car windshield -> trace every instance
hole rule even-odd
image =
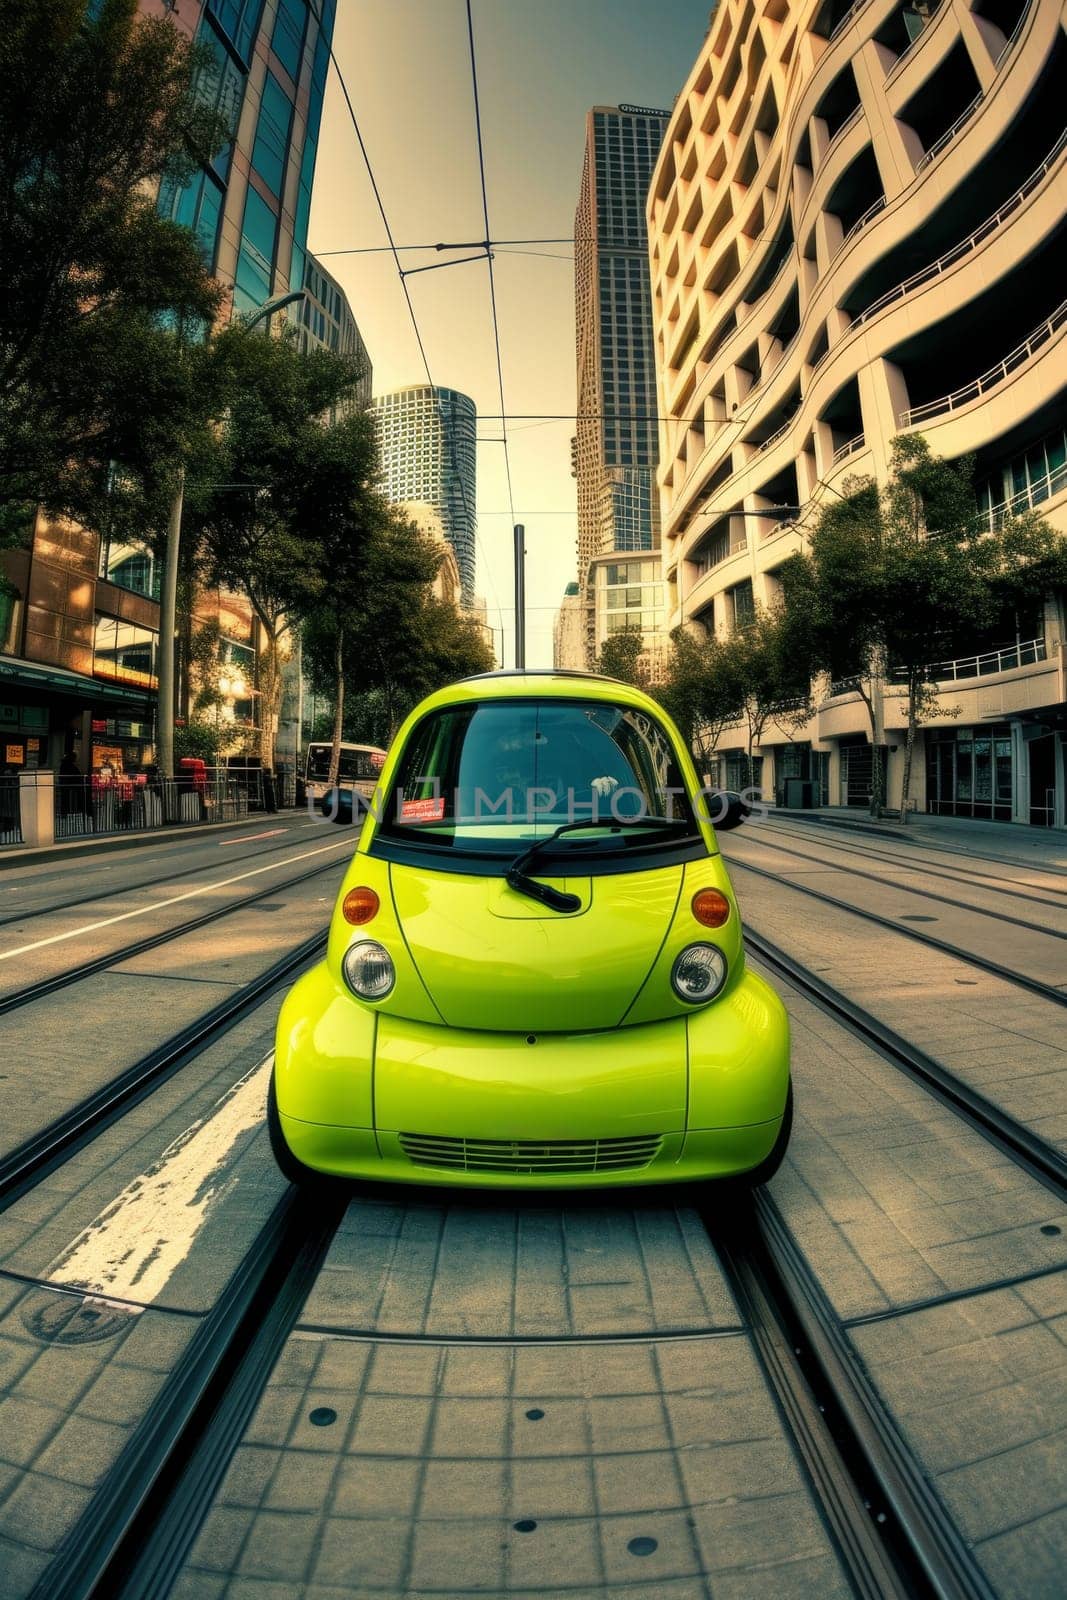
[[[662,843],[665,821],[677,824],[678,838],[697,832],[669,736],[655,718],[642,710],[603,701],[516,700],[457,706],[432,713],[420,722],[406,744],[391,793],[385,797],[377,834],[411,843],[506,854],[573,822],[614,820],[631,825],[612,834],[601,826],[589,831],[589,848],[629,848],[653,838]],[[581,848],[586,836],[578,829],[565,836],[567,854]]]

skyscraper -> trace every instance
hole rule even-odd
[[[593,557],[615,551],[645,551],[659,546],[659,521],[655,477],[658,449],[656,390],[645,214],[647,191],[670,113],[629,105],[594,108],[587,114],[585,155],[575,223],[575,274],[578,413],[574,457],[578,491],[578,578],[588,601],[587,646],[591,658],[599,642],[588,567]]]
[[[199,76],[198,93],[224,110],[234,133],[230,144],[182,184],[164,183],[157,199],[161,211],[195,230],[204,257],[231,300],[221,313],[252,311],[271,297],[304,286],[308,216],[336,0],[252,0],[139,0],[145,15],[163,16],[206,49],[209,59]],[[147,550],[87,529],[38,517],[30,544],[0,556],[7,587],[0,599],[0,682],[8,760],[17,766],[55,767],[71,748],[84,771],[106,758],[132,768],[153,758],[159,624],[158,565]],[[234,597],[205,596],[205,611],[186,619],[188,628],[203,620],[219,626],[219,656],[251,683],[255,672],[255,629],[249,609]]]
[[[476,408],[471,398],[453,389],[416,384],[375,398],[371,407],[377,424],[386,495],[394,502],[421,501],[437,509],[459,567],[464,605],[470,605],[474,599],[476,519]]]
[[[304,286],[308,221],[322,107],[337,0],[323,0],[313,8],[305,0],[186,0],[171,15],[210,55],[210,65],[200,73],[199,91],[226,114],[234,130],[234,141],[182,185],[165,185],[158,201],[163,211],[196,231],[206,261],[225,285],[233,284],[233,308],[238,314],[253,311],[269,297]],[[158,10],[158,0],[142,0],[143,10]]]

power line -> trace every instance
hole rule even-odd
[[[344,76],[330,39],[329,58],[337,78],[361,153],[388,242],[388,249],[392,254],[429,387],[435,398],[443,437],[449,439],[452,462],[466,517],[475,534],[476,548],[482,548],[477,532],[477,520],[469,505],[464,481],[456,463],[454,441],[446,426],[441,399],[433,380],[426,350],[389,220]],[[491,570],[483,548],[483,563],[498,613],[501,609]],[[321,33],[323,25],[317,0],[308,0],[309,7]]]
[[[360,254],[423,251],[430,250],[440,252],[463,249],[488,249],[547,244],[572,244],[576,242],[573,235],[565,236],[499,240],[489,238],[454,242],[433,242],[367,247],[354,247],[314,252],[317,258]]]
[[[494,265],[492,252],[487,242],[486,257],[501,412],[500,416],[508,500],[514,524],[514,505],[509,446],[507,435],[507,410],[504,395],[501,348],[495,286]],[[490,238],[490,228],[478,82],[472,9],[472,0],[466,0],[466,13],[481,194],[486,240]]]

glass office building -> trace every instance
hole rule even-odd
[[[476,528],[476,407],[469,397],[453,389],[415,385],[376,397],[372,405],[377,427],[386,494],[393,502],[423,502],[433,507],[440,516],[445,535],[456,554],[464,606],[469,607],[474,600]]]

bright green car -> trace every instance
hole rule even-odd
[[[653,699],[627,685],[582,673],[504,673],[468,679],[428,697],[409,717],[393,745],[334,911],[326,959],[297,981],[281,1009],[268,1114],[274,1153],[285,1175],[298,1183],[320,1175],[484,1187],[572,1188],[734,1177],[761,1183],[778,1168],[788,1140],[792,1115],[788,1022],[779,997],[745,964],[739,915],[711,821],[723,797],[702,790],[684,741]],[[733,826],[742,813],[735,797],[719,825]]]

